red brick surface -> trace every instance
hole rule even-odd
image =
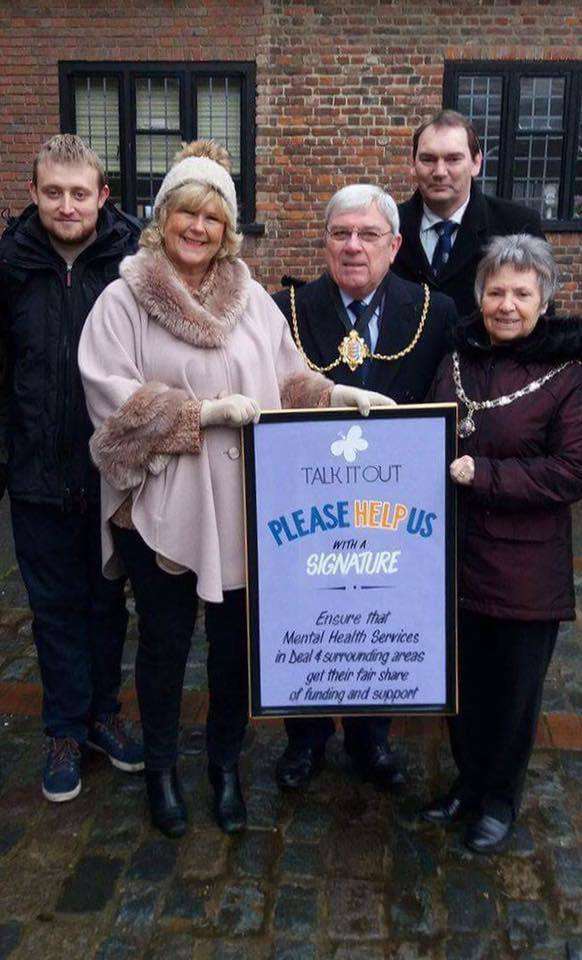
[[[560,749],[575,750],[582,749],[582,719],[579,715],[558,713],[547,715],[547,720],[552,746]]]
[[[257,220],[265,224],[265,237],[246,240],[245,253],[261,282],[276,290],[282,272],[313,278],[321,270],[320,229],[323,206],[335,188],[359,179],[387,185],[400,201],[410,193],[409,161],[411,132],[419,122],[442,105],[443,61],[462,59],[582,59],[581,5],[559,0],[458,0],[349,0],[247,2],[232,0],[228,5],[211,0],[173,2],[77,0],[57,8],[46,0],[25,5],[12,1],[0,5],[0,92],[1,206],[17,211],[27,202],[24,188],[32,157],[41,141],[59,129],[58,60],[245,60],[257,62]],[[551,237],[562,265],[564,284],[558,306],[564,310],[582,312],[580,234],[556,234]]]
[[[542,715],[535,742],[537,747],[573,750],[582,750],[582,718],[573,714],[558,713]],[[40,685],[34,683],[16,682],[0,682],[0,715],[12,715],[40,717],[42,704],[42,693]],[[446,722],[444,718],[434,717],[398,717],[393,721],[392,735],[399,738],[438,740],[446,739]],[[187,725],[204,723],[208,705],[207,694],[195,691],[186,691],[183,696],[182,707],[182,722]],[[121,692],[124,715],[133,720],[139,720],[139,712],[135,690],[131,688]],[[278,719],[252,721],[257,725],[264,723],[282,725],[282,721]]]

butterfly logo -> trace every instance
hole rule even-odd
[[[355,461],[358,451],[362,451],[368,449],[368,441],[363,438],[362,433],[362,428],[357,425],[351,426],[346,436],[340,434],[341,439],[332,442],[330,449],[332,454],[336,457],[343,456],[346,462],[352,463]]]

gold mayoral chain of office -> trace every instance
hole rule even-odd
[[[452,355],[454,384],[457,398],[462,402],[467,409],[467,414],[458,424],[457,433],[460,438],[465,439],[474,433],[476,429],[474,421],[475,413],[485,409],[492,409],[508,405],[521,398],[537,391],[546,383],[575,361],[567,361],[554,368],[544,375],[510,394],[499,397],[493,400],[479,401],[471,400],[466,394],[462,385],[459,354],[455,351]]]
[[[407,346],[398,352],[390,355],[383,355],[371,351],[365,341],[354,328],[341,341],[338,346],[338,357],[327,366],[317,366],[307,355],[300,340],[295,298],[295,289],[293,285],[290,286],[290,298],[291,314],[294,338],[299,351],[310,368],[321,373],[327,373],[344,362],[353,373],[368,358],[387,362],[401,359],[413,350],[417,344],[422,334],[428,313],[430,301],[430,293],[428,285],[424,284],[424,302],[418,327],[412,340]]]

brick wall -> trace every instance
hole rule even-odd
[[[554,0],[456,0],[354,0],[311,2],[280,0],[215,2],[127,0],[123,3],[72,1],[56,13],[53,4],[32,1],[27,4],[4,2],[0,8],[0,201],[17,212],[26,202],[25,188],[31,157],[42,140],[59,129],[58,61],[62,59],[113,60],[255,60],[257,65],[257,220],[265,224],[265,236],[245,241],[245,254],[260,280],[275,290],[282,272],[313,278],[321,270],[320,225],[324,204],[337,187],[362,179],[388,186],[399,201],[411,193],[409,166],[411,134],[416,124],[441,106],[443,66],[445,59],[582,59],[581,4]],[[582,313],[580,234],[552,235],[564,277],[560,307]]]

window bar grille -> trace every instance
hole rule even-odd
[[[483,149],[484,165],[483,178],[485,184],[488,172],[490,166],[488,153],[489,135],[490,104],[491,86],[491,78],[487,77],[486,82],[485,105],[484,128],[484,140]]]
[[[530,124],[530,130],[535,129],[535,102],[537,90],[537,78],[534,78],[532,84],[531,101]]]
[[[87,89],[87,99],[88,121],[88,134],[89,144],[91,147],[92,139],[92,110],[91,87],[91,78],[87,77],[86,85]]]
[[[224,86],[225,112],[225,141],[226,149],[229,150],[229,131],[228,127],[229,117],[229,104],[228,97],[229,93],[228,82],[229,84],[228,77],[225,77]]]
[[[525,175],[524,194],[524,199],[528,200],[530,196],[531,168],[532,158],[532,136],[531,133],[527,138],[527,162]],[[529,126],[530,132],[533,127],[534,121],[534,109],[536,85],[536,79],[534,77],[532,84],[530,118],[530,124]]]
[[[107,95],[107,78],[103,77],[102,83],[104,107],[104,139],[105,165],[107,173],[109,172],[108,139]]]
[[[151,133],[152,125],[152,101],[151,78],[148,78],[147,83],[148,107],[148,117],[149,135],[148,139],[149,143],[149,194],[150,206],[153,205],[153,138]]]
[[[550,140],[548,136],[546,136],[545,140],[543,169],[542,174],[541,195],[540,199],[542,204],[544,199],[544,190],[546,183],[551,181],[551,177],[548,168],[550,161],[549,155],[550,147]]]
[[[254,105],[254,98],[238,78],[238,71],[221,70],[217,75],[206,73],[206,66],[198,73],[195,64],[187,63],[179,65],[187,85],[175,105],[176,78],[164,76],[165,71],[156,69],[153,77],[147,75],[147,66],[142,63],[87,67],[84,63],[59,65],[61,88],[61,122],[63,129],[77,129],[101,155],[108,176],[113,177],[116,196],[128,211],[141,213],[143,204],[153,200],[157,181],[165,163],[170,166],[177,138],[192,136],[196,127],[195,110],[191,115],[188,106],[196,106],[196,92],[200,94],[198,104],[202,111],[200,117],[210,136],[219,138],[229,151],[235,150],[237,165],[236,182],[238,190],[247,189],[246,177],[250,177],[250,189],[254,200],[254,180],[247,141],[246,110]],[[214,79],[218,83],[216,111],[214,101]],[[240,71],[244,77],[254,75],[251,68]],[[250,132],[254,149],[254,125]],[[477,108],[481,99],[474,94]],[[149,116],[150,130],[145,129]],[[164,97],[163,108],[158,99]],[[163,147],[159,137],[164,136]],[[149,187],[144,183],[149,177]]]
[[[530,199],[531,168],[532,164],[532,157],[533,139],[531,135],[528,139],[528,146],[527,163],[525,189],[525,198]]]
[[[165,166],[167,171],[169,164],[169,144],[167,131],[168,129],[168,80],[165,76],[164,81],[164,117],[165,133],[164,137],[165,147]]]
[[[554,88],[554,83],[553,79],[550,79],[548,100],[547,101],[547,125],[548,129],[552,129],[552,103]]]

